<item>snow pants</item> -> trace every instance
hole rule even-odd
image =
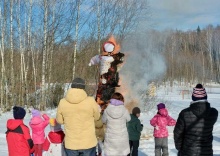
[[[34,156],[42,156],[43,146],[43,144],[35,144],[34,147],[35,149]]]
[[[131,153],[130,153],[126,156],[138,156],[139,140],[133,141],[129,140],[130,149]]]
[[[168,149],[168,138],[167,137],[161,138],[156,138],[155,136],[155,156],[164,156],[169,156]],[[162,155],[161,155],[161,151],[162,151]]]

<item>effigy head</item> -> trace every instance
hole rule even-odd
[[[113,35],[111,35],[109,39],[108,38],[108,42],[107,40],[103,45],[102,50],[102,52],[103,50],[102,55],[106,55],[104,56],[108,55],[109,56],[114,55],[118,53],[119,53],[120,49],[120,45],[118,44],[117,43]]]

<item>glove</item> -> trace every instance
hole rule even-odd
[[[156,128],[154,129],[159,130],[159,127],[157,126],[154,127]]]
[[[143,124],[140,125],[143,127]]]

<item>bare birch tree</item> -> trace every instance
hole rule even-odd
[[[11,98],[11,104],[13,105],[15,101],[14,100],[15,98],[13,93],[14,91],[15,86],[13,85],[15,85],[14,72],[14,59],[13,61],[14,54],[14,50],[13,35],[13,10],[14,0],[10,0],[10,51],[11,49],[10,53],[11,52],[10,56],[11,70],[10,76],[11,80],[10,89],[11,96],[10,94]]]

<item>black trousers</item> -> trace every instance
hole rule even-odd
[[[128,156],[138,156],[139,140],[133,141],[129,140],[130,150],[131,151],[129,155],[128,153]]]

